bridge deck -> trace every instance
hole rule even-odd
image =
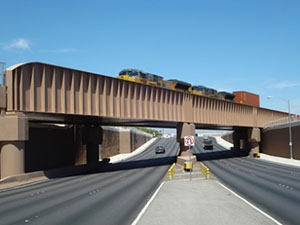
[[[194,95],[179,91],[148,85],[136,83],[102,75],[41,63],[26,63],[10,67],[6,70],[7,90],[7,111],[29,112],[37,114],[42,113],[53,114],[73,115],[92,116],[104,118],[117,118],[121,121],[127,121],[134,120],[139,121],[184,122],[189,122],[197,124],[230,127],[234,126],[251,127],[262,127],[266,122],[287,116],[285,113],[246,105],[224,100]]]

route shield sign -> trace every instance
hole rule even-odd
[[[194,136],[184,136],[184,146],[194,146],[195,144],[195,140]]]

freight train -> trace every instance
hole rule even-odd
[[[203,86],[199,85],[192,85],[189,83],[182,81],[174,79],[166,80],[164,80],[162,76],[157,75],[149,73],[147,73],[137,69],[124,69],[119,73],[118,78],[130,81],[144,84],[153,85],[166,88],[173,90],[178,90],[186,92],[188,92],[195,95],[206,96],[220,99],[232,101],[235,101],[235,95],[234,93],[224,92],[218,92],[217,90]],[[243,103],[247,104],[247,102],[243,102]],[[242,103],[240,100],[239,103]]]

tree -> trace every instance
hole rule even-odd
[[[160,131],[153,129],[142,127],[138,127],[136,128],[142,131],[150,134],[154,137],[158,137],[162,136],[162,133]]]

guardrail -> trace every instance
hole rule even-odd
[[[264,124],[264,128],[280,125],[287,124],[289,123],[289,117],[285,117],[283,118],[282,118],[268,122]],[[291,115],[290,117],[290,121],[291,123],[298,122],[300,121],[300,116],[296,115],[295,116]]]
[[[202,163],[200,163],[200,167],[203,172],[206,176],[206,179],[209,179],[210,177],[210,171],[208,167],[207,167]]]
[[[176,163],[173,163],[169,170],[168,171],[168,175],[170,180],[172,180],[173,179],[174,171],[175,173]]]

